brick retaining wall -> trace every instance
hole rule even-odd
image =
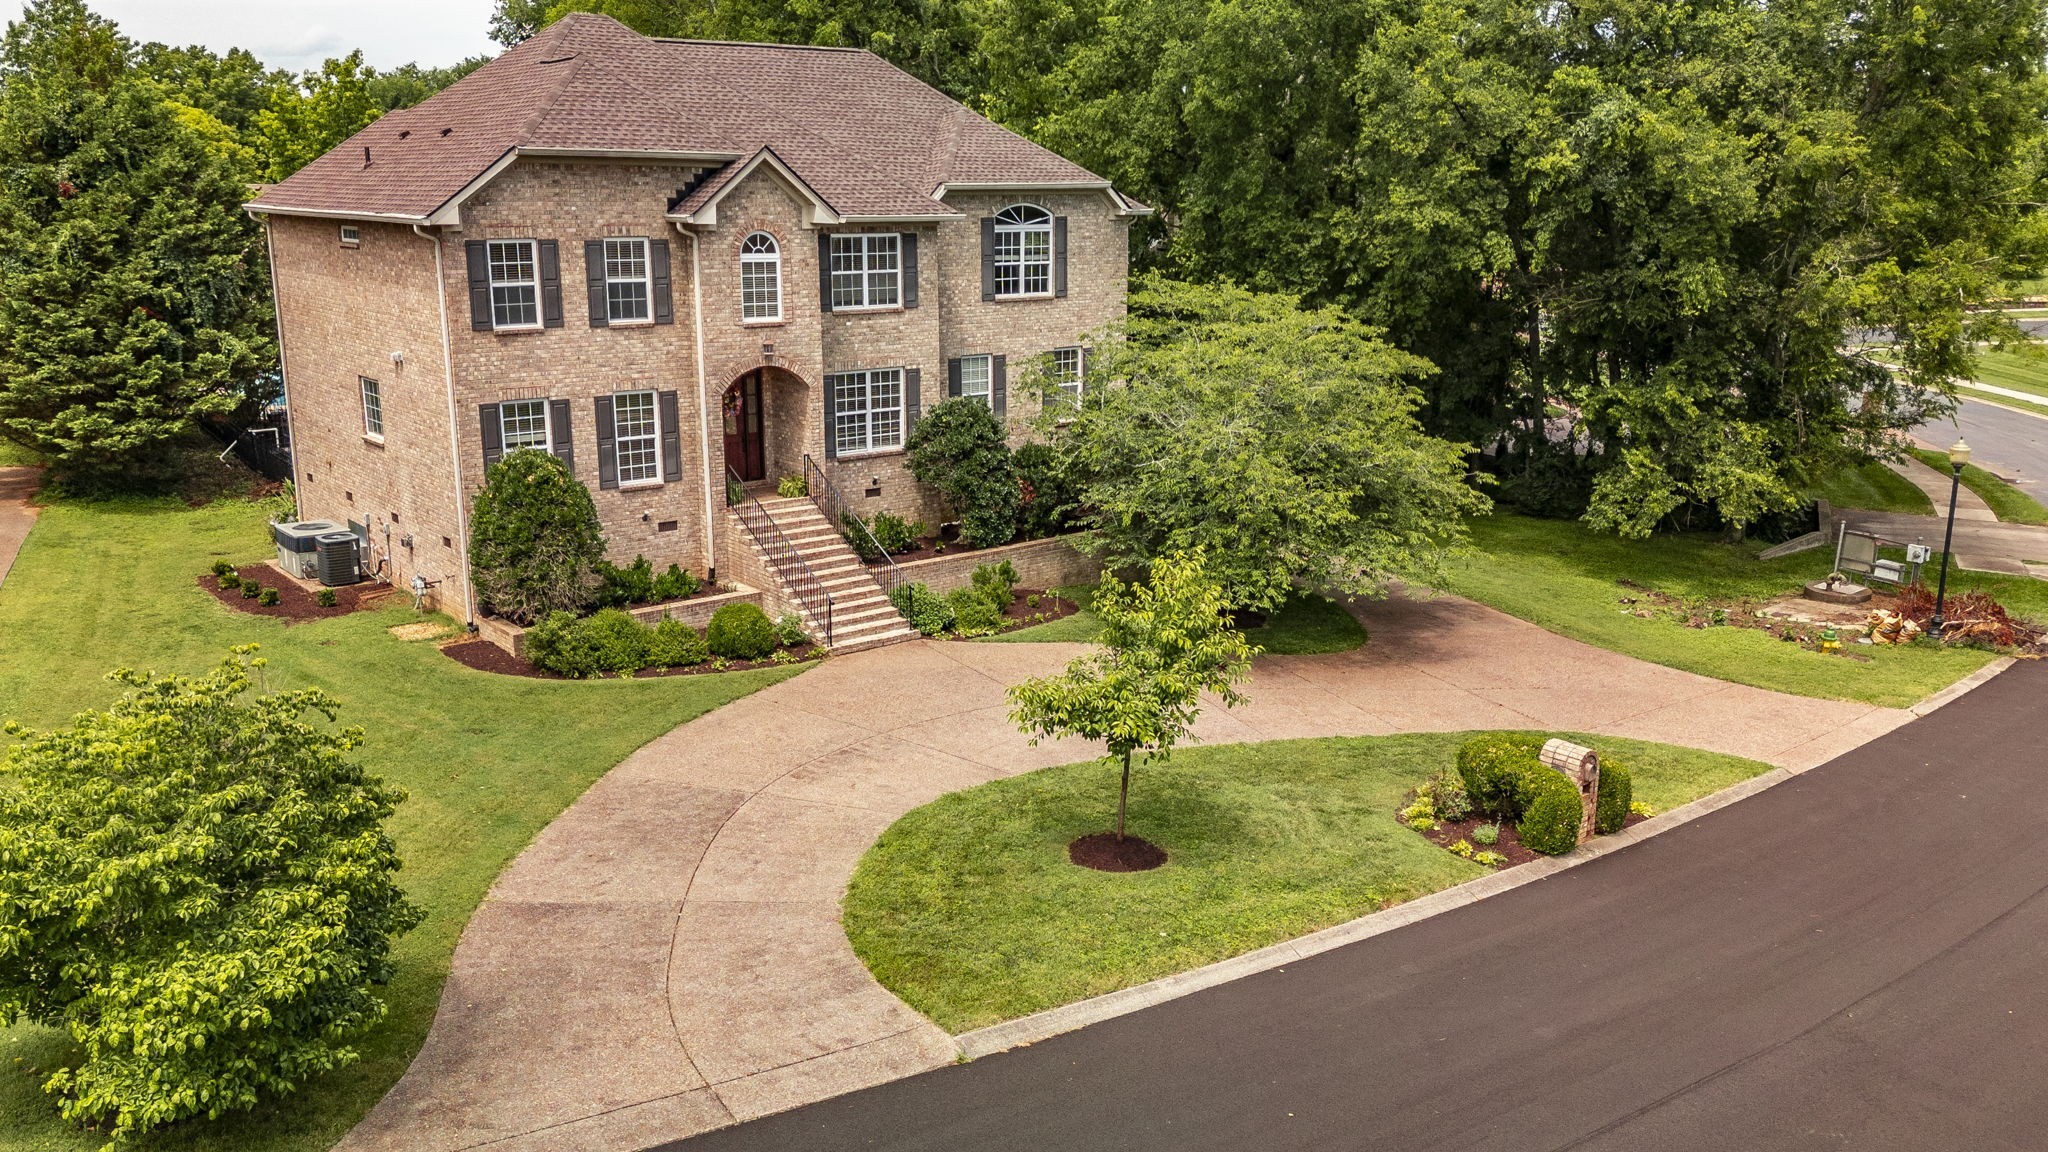
[[[1054,588],[1095,582],[1100,576],[1101,563],[1072,545],[1072,537],[1056,537],[921,559],[898,565],[906,580],[925,583],[930,589],[941,594],[970,584],[973,570],[981,565],[1009,560],[1018,573],[1020,588]]]
[[[762,592],[744,585],[731,585],[731,591],[627,609],[630,615],[644,624],[654,625],[667,615],[694,628],[703,629],[716,611],[727,604],[746,603],[766,609]],[[513,655],[523,657],[525,628],[494,616],[483,616],[477,621],[479,637],[495,644]]]

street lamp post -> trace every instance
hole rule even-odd
[[[1965,441],[1959,438],[1947,453],[1952,469],[1952,488],[1944,540],[1935,611],[1930,623],[1929,634],[1937,640],[1941,637],[1945,622],[1944,618],[1946,578],[1952,544],[1961,476],[1970,456],[1970,449]]]

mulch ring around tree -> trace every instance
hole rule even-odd
[[[1485,846],[1472,837],[1475,829],[1493,822],[1493,817],[1476,813],[1466,819],[1458,821],[1439,821],[1434,829],[1419,834],[1447,850],[1462,840],[1478,851],[1490,851],[1505,857],[1505,863],[1497,867],[1508,868],[1542,858],[1540,854],[1522,845],[1514,822],[1499,823],[1497,843]],[[1631,812],[1624,822],[1624,828],[1639,823],[1647,817]]]
[[[569,679],[559,674],[541,669],[522,657],[513,655],[489,640],[469,639],[443,645],[440,651],[465,666],[480,671],[533,678],[560,680]],[[638,679],[693,675],[792,666],[788,661],[778,662],[772,659],[754,661],[727,661],[722,668],[711,662],[693,666],[664,669],[644,668],[632,675]],[[825,656],[825,650],[817,645],[783,650],[795,653],[799,662]]]
[[[1122,873],[1148,871],[1162,866],[1169,858],[1165,850],[1137,836],[1127,834],[1120,839],[1114,832],[1104,832],[1081,837],[1067,845],[1070,863],[1104,872]]]
[[[336,600],[334,607],[321,607],[314,592],[308,591],[267,563],[244,566],[235,571],[245,587],[250,584],[277,591],[280,597],[275,605],[262,605],[257,597],[244,595],[244,587],[222,588],[218,577],[209,572],[197,577],[198,585],[230,609],[254,615],[284,619],[288,624],[336,617],[373,606],[395,593],[388,585],[366,582],[333,588]]]

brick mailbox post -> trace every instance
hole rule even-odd
[[[1599,762],[1597,754],[1589,748],[1554,738],[1545,743],[1539,754],[1539,761],[1563,774],[1579,788],[1582,806],[1582,813],[1577,842],[1583,845],[1594,836],[1599,787]]]

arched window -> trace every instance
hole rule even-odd
[[[766,233],[756,232],[746,237],[741,246],[740,262],[743,321],[778,321],[782,319],[779,247],[775,239]]]
[[[994,231],[994,292],[997,297],[1039,296],[1053,294],[1053,217],[1048,211],[1033,205],[1014,205],[996,213]]]

